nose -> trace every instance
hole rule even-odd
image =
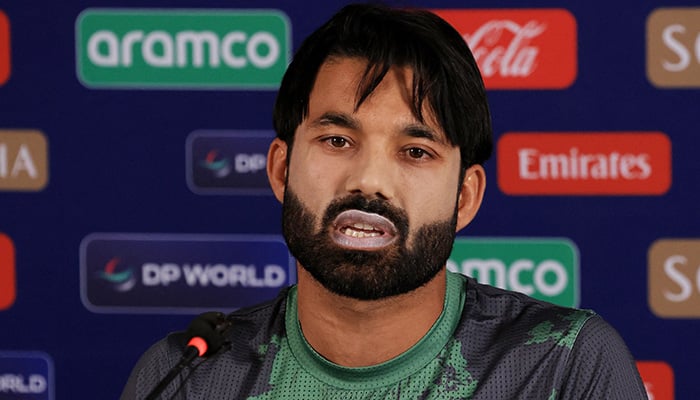
[[[375,197],[388,200],[394,197],[394,188],[397,183],[392,166],[390,155],[381,145],[375,148],[365,148],[358,152],[353,159],[354,161],[348,170],[348,175],[346,181],[346,190],[350,193],[361,193],[369,197]]]

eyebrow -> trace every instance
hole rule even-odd
[[[348,129],[359,130],[361,126],[360,122],[350,115],[339,112],[326,112],[310,124],[314,127],[323,126],[336,126]],[[426,139],[433,142],[444,145],[448,144],[445,136],[438,133],[427,125],[419,123],[411,123],[402,128],[403,133],[410,137]]]
[[[326,112],[318,118],[312,122],[311,126],[326,126],[333,125],[338,126],[344,128],[356,130],[360,128],[359,122],[353,117],[343,113],[333,112]]]
[[[439,134],[429,127],[423,124],[411,124],[404,128],[404,131],[408,136],[418,138],[423,138],[439,144],[448,145],[445,136]]]

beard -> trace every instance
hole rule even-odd
[[[327,208],[322,218],[319,231],[315,231],[317,224],[317,217],[307,208],[288,186],[284,194],[283,211],[283,232],[288,248],[301,266],[329,291],[342,296],[363,300],[376,300],[410,292],[428,283],[441,271],[450,255],[456,234],[457,206],[450,219],[424,225],[417,229],[409,242],[409,222],[406,212],[381,199],[369,200],[358,194],[334,200]],[[336,244],[331,238],[335,218],[342,212],[353,209],[378,214],[390,220],[396,226],[396,240],[387,246],[377,250],[356,250],[344,248]]]

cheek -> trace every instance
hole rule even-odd
[[[313,169],[297,168],[296,171],[291,170],[288,179],[288,186],[301,198],[302,198],[307,206],[315,208],[316,203],[322,203],[329,196],[330,184],[325,176],[318,171]]]
[[[341,194],[343,178],[343,165],[330,158],[317,154],[318,152],[309,151],[305,152],[294,153],[290,161],[288,180],[288,184],[293,186],[298,191],[305,190],[304,194],[310,199],[312,197],[326,203]]]
[[[452,218],[456,207],[458,184],[457,186],[458,176],[443,177],[450,174],[444,174],[439,178],[434,175],[422,179],[420,184],[413,187],[406,199],[408,207],[412,208],[406,210],[412,224],[420,226],[426,224],[440,221],[441,222]]]
[[[431,199],[420,204],[414,213],[409,212],[409,220],[413,228],[418,228],[425,225],[449,220],[453,217],[456,207],[456,201],[452,199],[452,196],[443,195],[445,196],[436,196],[436,199]]]
[[[315,225],[319,225],[327,207],[333,199],[333,193],[331,189],[331,185],[325,176],[319,170],[312,168],[306,168],[302,167],[298,164],[294,165],[290,163],[289,173],[287,183],[287,190],[291,190],[301,202],[306,211],[314,215],[315,219]]]

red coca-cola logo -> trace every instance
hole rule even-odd
[[[574,82],[577,72],[577,40],[575,19],[568,11],[559,9],[479,10],[432,10],[451,24],[460,32],[470,47],[479,66],[487,88],[492,89],[562,89],[568,87]]]

